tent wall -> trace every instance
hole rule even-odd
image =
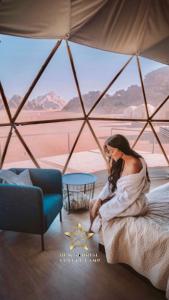
[[[137,54],[168,64],[169,60],[169,0],[89,0],[52,0],[48,1],[42,0],[3,0],[0,4],[0,33],[5,34],[35,38],[56,38],[67,39],[82,44],[101,49],[116,52],[127,54]]]

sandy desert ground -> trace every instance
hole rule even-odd
[[[46,157],[56,156],[65,154],[67,157],[71,150],[75,140],[82,125],[83,121],[70,121],[68,122],[64,122],[19,126],[17,127],[20,133],[35,157],[39,159]],[[145,123],[138,122],[126,121],[121,122],[117,121],[90,121],[94,131],[101,145],[102,145],[107,137],[113,134],[118,133],[125,135],[129,140],[131,145],[133,144]],[[74,113],[65,113],[53,111],[23,111],[21,115],[19,115],[17,121],[21,121],[46,120],[79,117],[82,117],[82,114]],[[161,154],[161,150],[157,143],[156,139],[153,134],[151,128],[148,127],[134,149],[142,154],[143,153],[151,154],[153,160],[153,155]],[[29,157],[26,151],[23,147],[14,131],[10,143],[6,156],[5,163],[10,163],[19,161],[29,160]],[[87,124],[86,124],[79,139],[74,151],[78,153],[82,151],[88,151],[90,156],[90,151],[94,149],[98,149],[98,147]],[[169,136],[168,138],[161,134],[159,131],[160,126],[166,126],[166,123],[159,124],[155,122],[154,127],[169,158]],[[9,131],[9,126],[0,126],[0,155],[2,155],[7,135]],[[7,118],[4,113],[0,112],[1,115],[0,120],[0,124],[7,122]],[[157,159],[153,162],[158,165]],[[110,118],[110,115],[106,116]],[[166,162],[164,162],[165,166]]]

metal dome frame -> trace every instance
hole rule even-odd
[[[13,129],[36,167],[41,168],[35,157],[20,133],[17,127],[21,125],[23,126],[39,124],[53,123],[62,122],[77,121],[81,120],[83,122],[72,147],[65,164],[63,169],[63,173],[65,173],[70,160],[85,125],[87,124],[97,144],[104,159],[106,160],[105,155],[97,137],[94,131],[90,122],[91,121],[103,120],[104,121],[136,121],[145,122],[145,124],[132,146],[134,148],[148,125],[150,125],[152,131],[157,141],[169,166],[169,159],[156,132],[152,122],[169,122],[169,120],[165,119],[157,119],[153,120],[153,118],[161,108],[166,103],[169,98],[169,95],[165,98],[152,114],[150,116],[148,109],[148,105],[143,80],[142,72],[139,57],[138,55],[132,55],[129,59],[116,74],[103,91],[89,111],[90,112],[86,113],[81,92],[73,57],[70,46],[68,41],[66,40],[67,53],[71,64],[72,72],[75,82],[83,114],[83,117],[73,118],[67,118],[47,120],[29,121],[22,121],[18,122],[17,118],[32,91],[54,55],[57,51],[63,40],[59,40],[55,45],[48,56],[34,79],[31,84],[17,109],[13,117],[12,117],[11,113],[5,93],[1,81],[0,84],[0,92],[2,99],[7,115],[10,121],[6,123],[0,123],[0,127],[5,126],[10,126],[10,130],[6,140],[5,146],[2,155],[0,163],[0,168],[3,168],[3,166],[12,135]],[[147,118],[122,118],[92,117],[90,116],[92,112],[104,96],[109,89],[114,83],[127,66],[131,61],[134,56],[136,56],[138,70],[143,96],[146,114]]]

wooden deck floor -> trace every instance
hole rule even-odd
[[[144,279],[133,271],[121,264],[111,265],[106,263],[105,255],[98,250],[97,237],[95,236],[89,243],[89,254],[97,256],[98,262],[90,261],[87,257],[80,262],[80,258],[85,251],[76,249],[74,253],[73,262],[68,261],[70,252],[68,238],[64,236],[64,231],[70,231],[79,221],[86,230],[88,229],[88,212],[77,213],[68,215],[63,209],[63,221],[61,225],[58,216],[48,231],[45,236],[46,251],[40,252],[40,237],[37,235],[0,231],[0,300],[71,300],[101,300],[105,299],[124,300],[160,300],[165,299],[165,294],[153,287],[149,281]],[[67,256],[64,263],[61,257],[65,252]],[[74,256],[80,254],[81,256]]]

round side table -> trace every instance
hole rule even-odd
[[[91,197],[92,199],[94,195],[95,184],[96,180],[96,176],[92,174],[88,173],[70,173],[63,175],[63,193],[66,198],[67,196],[68,206],[68,213],[70,213],[71,209],[71,199],[73,196],[73,201],[80,201],[80,200],[83,195],[87,196],[88,201],[90,201]]]

